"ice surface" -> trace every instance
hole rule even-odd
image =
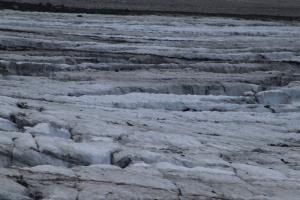
[[[220,17],[140,15],[102,15],[26,12],[0,10],[0,193],[0,199],[90,200],[109,199],[151,199],[280,200],[298,200],[300,195],[300,142],[300,83],[299,59],[300,33],[299,21],[251,20]]]

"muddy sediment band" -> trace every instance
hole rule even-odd
[[[64,1],[64,2],[53,0],[42,1],[38,0],[7,0],[3,1],[0,1],[0,9],[10,9],[28,11],[57,12],[80,13],[102,14],[137,15],[151,14],[178,15],[203,15],[236,17],[251,18],[282,19],[285,20],[300,20],[300,3],[293,0],[289,0],[284,3],[273,0],[269,0],[263,3],[260,3],[255,0],[251,2],[215,0],[193,0],[188,2],[188,3],[182,0],[171,1],[166,1],[162,2],[158,0],[142,1],[135,0],[119,1],[121,2],[116,1],[112,2],[107,0],[99,1],[85,1],[81,0],[69,1]]]

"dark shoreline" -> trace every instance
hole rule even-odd
[[[265,15],[261,14],[240,14],[232,13],[234,14],[222,13],[189,12],[183,11],[167,11],[145,10],[123,9],[94,8],[92,9],[88,8],[71,7],[67,7],[63,5],[54,5],[50,3],[41,3],[37,4],[31,3],[25,3],[2,1],[0,0],[0,10],[9,9],[13,10],[28,11],[44,12],[67,13],[75,13],[98,14],[103,14],[126,15],[160,15],[193,16],[207,16],[226,17],[230,17],[248,19],[272,20],[298,21],[300,21],[300,17],[288,16],[271,15],[269,14]]]

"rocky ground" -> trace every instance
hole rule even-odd
[[[1,10],[0,18],[0,200],[41,200],[159,199],[236,200],[298,200],[300,195],[300,29],[300,22],[290,21],[249,20],[229,18],[181,16],[129,16],[39,13]]]
[[[174,13],[197,14],[230,15],[239,15],[251,17],[258,16],[280,17],[289,18],[297,18],[300,20],[300,0],[220,0],[0,0],[0,8],[20,9],[32,11],[35,10],[70,12],[109,13],[137,13],[141,14],[150,13]]]

